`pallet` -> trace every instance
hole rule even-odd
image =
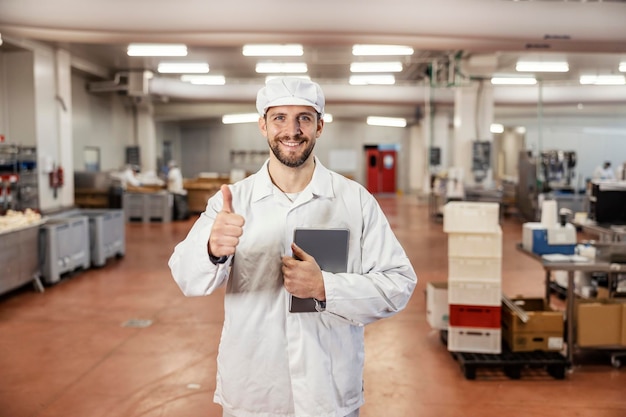
[[[520,379],[523,370],[533,368],[539,368],[544,370],[555,379],[564,379],[568,365],[567,359],[561,353],[545,351],[521,352],[513,352],[505,349],[502,353],[498,354],[459,352],[450,352],[458,363],[466,379],[471,380],[476,379],[476,373],[477,369],[489,368],[502,370],[506,376],[512,379]],[[441,336],[442,342],[447,342],[447,331],[441,330]]]

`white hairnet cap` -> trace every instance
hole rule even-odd
[[[281,77],[268,80],[264,88],[258,91],[256,105],[259,115],[264,115],[269,107],[288,105],[300,105],[313,107],[319,113],[323,115],[324,111],[325,100],[323,92],[320,86],[316,83],[305,78],[291,77]]]

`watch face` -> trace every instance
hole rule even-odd
[[[316,299],[315,300],[315,307],[318,312],[326,311],[325,310],[326,306],[326,302],[324,301],[320,301]]]

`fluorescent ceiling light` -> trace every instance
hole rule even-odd
[[[503,133],[504,131],[504,127],[502,124],[492,123],[490,126],[490,132],[493,133]]]
[[[130,56],[187,56],[187,46],[183,44],[158,44],[136,43],[130,43],[127,48],[127,55]]]
[[[209,67],[208,63],[191,63],[189,62],[185,63],[158,63],[158,73],[187,73],[192,74],[205,73],[209,73]]]
[[[306,73],[308,70],[306,63],[279,63],[265,62],[261,62],[256,64],[256,72],[259,73]]]
[[[623,75],[581,75],[579,79],[580,84],[603,85],[626,85],[626,77]]]
[[[370,125],[375,126],[398,127],[405,127],[407,123],[406,119],[402,118],[384,117],[369,116],[367,119],[367,124]]]
[[[303,56],[303,46],[299,44],[249,44],[243,46],[243,50],[242,52],[244,56]]]
[[[222,123],[225,124],[248,123],[258,122],[259,118],[260,117],[258,113],[243,113],[241,114],[229,114],[223,115],[222,119]]]
[[[266,76],[265,80],[266,84],[269,80],[276,78],[280,78],[284,76],[282,75],[268,75],[269,76]],[[290,77],[306,79],[307,80],[311,80],[311,77],[307,75],[291,75]]]
[[[224,75],[197,75],[185,74],[181,76],[181,81],[188,82],[195,85],[222,85],[226,84]]]
[[[494,85],[535,85],[537,82],[536,78],[531,76],[529,77],[513,76],[501,75],[497,75],[491,78],[491,83]]]
[[[516,65],[516,70],[522,72],[569,72],[569,66],[566,61],[518,61]]]
[[[391,85],[395,84],[395,77],[392,75],[351,75],[349,81],[350,85]]]
[[[402,63],[398,61],[399,62],[357,62],[351,63],[350,68],[350,72],[401,72],[403,68]]]
[[[626,61],[619,63],[619,71],[622,72],[626,72]]]
[[[331,123],[333,120],[333,118],[332,114],[328,113],[325,113],[322,118],[323,119],[325,123]]]
[[[408,46],[398,45],[382,45],[360,44],[355,44],[352,48],[352,54],[356,56],[379,56],[402,55],[400,56],[412,55],[414,52],[413,48]]]

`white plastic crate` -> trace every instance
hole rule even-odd
[[[500,306],[502,302],[502,286],[500,281],[481,281],[460,279],[448,280],[448,304],[462,305],[491,306]]]
[[[449,326],[448,331],[447,346],[449,351],[456,352],[486,353],[493,354],[500,354],[502,349],[501,334],[501,329],[483,328],[473,328]]]
[[[448,257],[448,280],[460,279],[495,282],[493,281],[501,282],[502,272],[502,258],[479,258],[457,257]]]
[[[464,202],[454,201],[447,203],[444,207],[444,221],[443,230],[447,233],[488,233],[497,232],[499,225],[499,212],[500,210],[499,203],[489,202],[485,203],[475,202]]]
[[[427,320],[431,328],[443,330],[447,329],[449,320],[448,287],[448,283],[444,281],[442,282],[428,282],[426,290]]]
[[[495,258],[502,257],[502,231],[500,226],[497,226],[497,231],[490,233],[448,233],[448,257],[466,257],[489,258]]]

